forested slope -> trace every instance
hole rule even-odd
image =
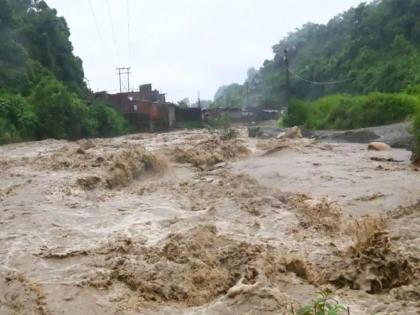
[[[73,55],[73,48],[69,38],[71,34],[64,18],[57,16],[56,10],[49,8],[46,2],[37,0],[0,0],[0,144],[15,141],[39,139],[50,137],[72,139],[97,136],[112,136],[126,131],[126,124],[122,117],[109,107],[97,102],[89,106],[84,102],[89,92],[84,81],[84,74],[81,59]]]
[[[73,55],[73,47],[69,40],[70,32],[64,18],[58,17],[56,10],[49,8],[46,3],[42,1],[20,0],[0,0],[0,40],[1,44],[0,49],[0,85],[3,89],[28,94],[34,86],[41,81],[43,77],[50,75],[61,81],[73,91],[79,94],[86,93],[87,89],[84,83],[84,76],[82,62],[79,58]]]
[[[272,60],[266,60],[258,71],[250,71],[247,80],[251,97],[257,105],[268,107],[280,107],[285,105],[286,79],[286,68],[283,51],[288,50],[291,82],[291,96],[300,99],[316,99],[323,96],[338,93],[363,94],[371,92],[384,92],[393,93],[401,91],[411,84],[420,84],[420,0],[378,0],[368,4],[364,3],[333,18],[325,25],[308,23],[290,34],[273,47],[275,55]],[[244,84],[239,89],[237,85],[226,87],[215,97],[216,105],[231,106],[230,98],[237,104],[245,104],[246,89]]]

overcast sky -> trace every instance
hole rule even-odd
[[[357,0],[152,0],[128,0],[129,5],[130,29],[127,23],[127,0],[45,0],[49,5],[57,9],[59,15],[65,17],[70,28],[75,54],[82,58],[84,64],[85,76],[89,79],[91,88],[96,91],[101,90],[116,91],[119,87],[115,67],[130,65],[132,69],[131,82],[132,89],[143,83],[153,83],[154,87],[167,94],[168,99],[175,102],[187,96],[194,102],[199,90],[203,99],[212,99],[218,87],[235,82],[243,83],[247,70],[251,67],[259,68],[265,60],[273,57],[272,46],[291,31],[307,22],[325,23],[334,16],[363,1]],[[128,28],[130,32],[130,42],[128,38]]]

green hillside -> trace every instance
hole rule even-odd
[[[0,0],[0,143],[47,138],[47,137],[73,139],[96,136],[109,136],[122,133],[126,130],[125,122],[122,117],[106,105],[99,103],[89,106],[84,101],[89,92],[84,81],[84,74],[81,60],[73,54],[73,48],[69,38],[71,34],[64,18],[57,16],[56,10],[49,8],[45,1],[33,0]]]
[[[42,1],[20,0],[0,0],[0,40],[2,44],[0,48],[0,86],[5,89],[26,95],[46,76],[52,76],[63,83],[73,91],[81,95],[87,92],[84,77],[82,62],[79,58],[73,55],[73,47],[69,40],[70,32],[64,18],[58,17],[56,10],[49,8],[46,3]]]
[[[308,23],[286,37],[273,47],[275,55],[272,60],[266,60],[258,71],[250,71],[247,79],[250,98],[256,101],[252,104],[272,108],[278,108],[286,105],[286,68],[283,51],[288,50],[290,69],[290,94],[293,98],[313,100],[326,95],[341,93],[362,94],[373,92],[393,93],[402,91],[410,84],[420,84],[420,0],[383,0],[361,4],[333,18],[325,25]],[[216,104],[223,106],[233,106],[225,100],[234,99],[236,104],[245,104],[246,89],[244,84],[239,88],[235,85],[231,87],[225,87],[215,100]]]

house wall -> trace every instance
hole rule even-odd
[[[176,111],[174,105],[166,103],[165,94],[161,94],[158,90],[153,90],[151,84],[147,84],[139,86],[139,91],[113,94],[109,94],[105,92],[97,93],[95,97],[99,98],[111,105],[116,110],[124,114],[125,117],[135,126],[137,130],[144,130],[143,126],[146,125],[151,131],[156,130],[165,130],[174,127],[176,122]],[[200,121],[201,119],[201,109],[200,111]]]
[[[224,112],[229,117],[231,121],[238,122],[240,122],[242,119],[242,112],[239,108],[239,110],[228,110]]]
[[[202,121],[202,112],[201,108],[181,108],[177,107],[175,112],[176,116],[176,121],[179,122],[198,121]]]
[[[168,115],[169,123],[169,127],[171,128],[175,127],[176,121],[176,111],[175,106],[169,106],[168,108],[169,112]]]

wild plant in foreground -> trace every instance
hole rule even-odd
[[[323,291],[318,293],[319,295],[312,303],[303,307],[298,311],[297,315],[339,315],[350,314],[350,309],[342,304],[332,296],[332,292],[328,291]],[[294,315],[294,311],[291,312]]]

